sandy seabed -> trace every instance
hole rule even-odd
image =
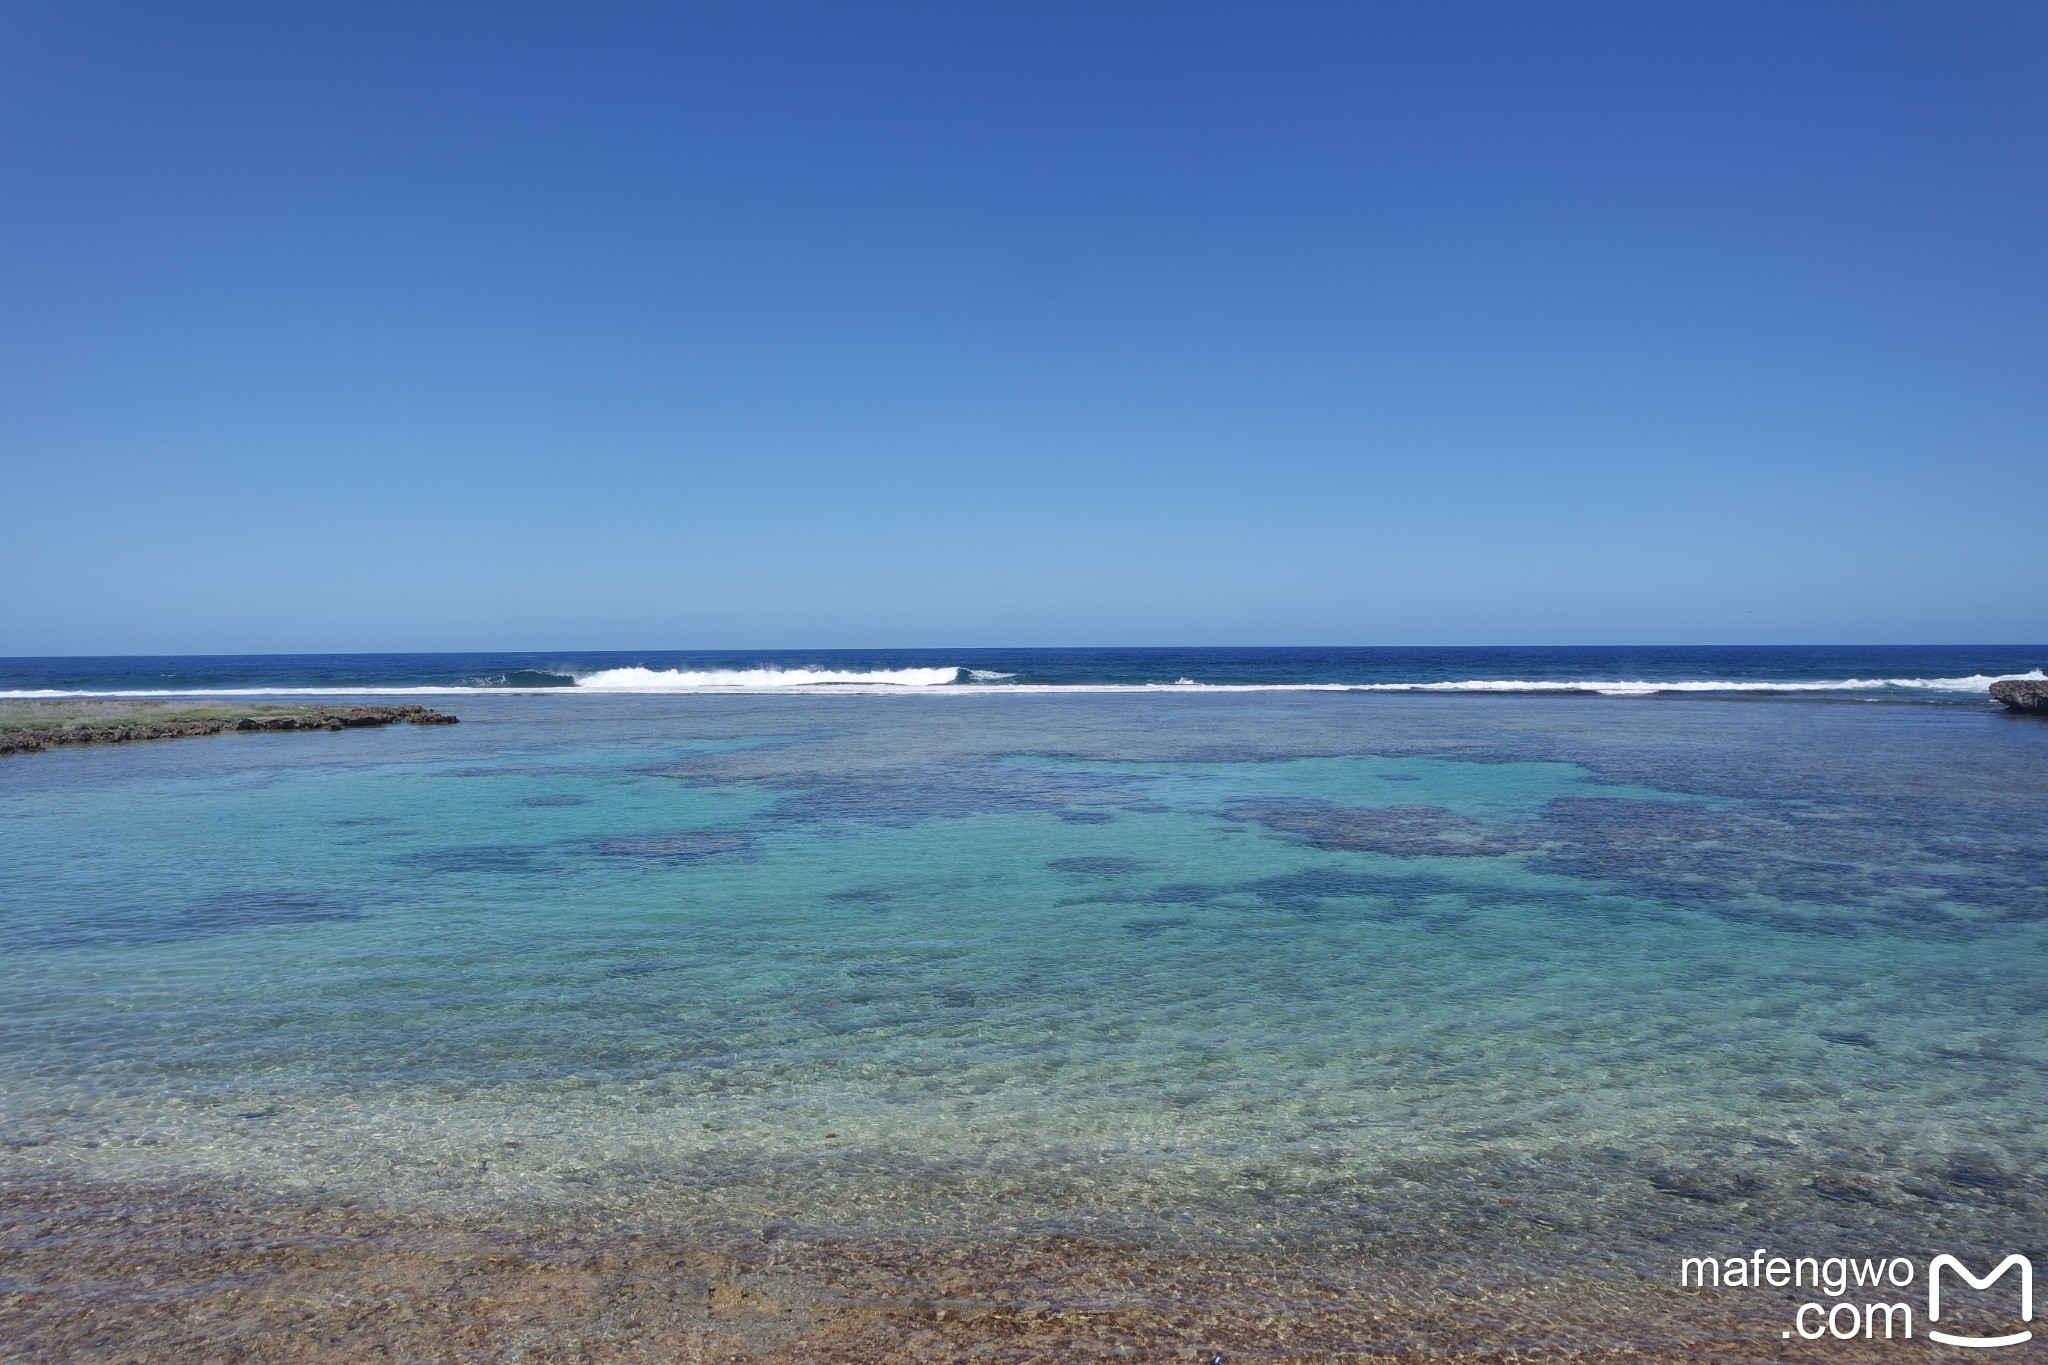
[[[770,1227],[753,1237],[694,1238],[670,1233],[547,1234],[406,1218],[193,1185],[118,1185],[40,1178],[0,1185],[0,1358],[10,1362],[477,1361],[577,1362],[1190,1361],[1618,1361],[1865,1360],[1885,1354],[1887,1343],[1785,1342],[1764,1315],[1735,1315],[1727,1304],[1648,1282],[1567,1283],[1474,1264],[1452,1278],[1227,1250],[1208,1255],[1058,1237],[855,1241],[798,1236]]]

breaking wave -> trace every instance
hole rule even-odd
[[[578,677],[575,684],[579,690],[627,692],[669,692],[719,690],[746,690],[824,687],[932,687],[956,684],[965,670],[955,667],[910,668],[863,671],[847,671],[810,668],[771,668],[702,670],[650,669],[643,667],[626,667],[603,670]]]

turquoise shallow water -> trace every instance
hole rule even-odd
[[[854,1234],[1061,1229],[1368,1252],[1575,1255],[1644,1263],[1676,1248],[2026,1245],[2042,1212],[2048,944],[2048,726],[1971,707],[1281,695],[477,697],[454,728],[212,739],[30,756],[0,762],[0,1164],[105,1177],[197,1176],[514,1222],[782,1226]]]

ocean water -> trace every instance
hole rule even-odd
[[[1989,683],[2000,677],[2043,677],[2048,645],[1991,646],[1350,647],[1346,648],[889,650],[424,654],[0,659],[0,698],[267,694],[472,695],[481,692],[580,691],[612,694],[811,689],[889,693],[912,689],[1101,690],[1337,690],[1682,696],[1728,695],[1983,702]]]
[[[1954,705],[1705,697],[1448,696],[1398,691],[1066,690],[955,683],[892,692],[473,691],[456,727],[223,737],[0,759],[0,1170],[110,1180],[202,1179],[521,1226],[786,1229],[789,1236],[958,1237],[1066,1232],[1347,1260],[1585,1269],[1669,1280],[1676,1256],[1774,1248],[1863,1255],[2034,1250],[2048,1203],[2048,726],[1957,691]],[[457,671],[446,661],[307,665],[229,661],[9,663],[10,682],[118,691],[141,676],[193,686],[391,686]],[[1751,681],[2014,673],[2041,653],[1987,650],[1837,669],[1835,657],[1744,664]],[[1156,671],[1239,681],[1254,665],[1186,658]]]

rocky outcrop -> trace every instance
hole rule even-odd
[[[70,724],[61,727],[0,731],[0,755],[38,751],[56,746],[116,743],[210,735],[241,731],[337,730],[393,724],[438,725],[458,723],[459,718],[416,705],[386,706],[316,707],[293,711],[151,721]]]
[[[2011,711],[2035,714],[2048,715],[2048,681],[2040,680],[2009,679],[1991,683],[1990,696]]]

